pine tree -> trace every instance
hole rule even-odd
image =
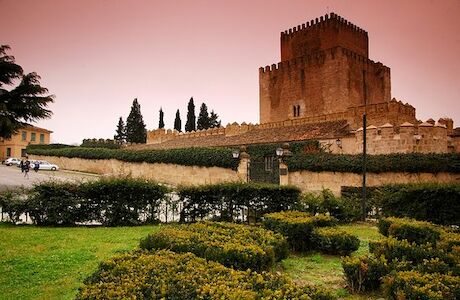
[[[140,106],[136,98],[133,102],[130,113],[127,119],[126,124],[126,141],[130,143],[146,143],[146,138],[147,136],[146,131],[146,127],[141,113]]]
[[[220,117],[212,110],[210,114],[209,120],[210,126],[209,128],[217,128],[221,126],[221,121],[217,119]]]
[[[122,118],[121,116],[117,125],[116,133],[114,136],[114,140],[117,142],[115,143],[121,144],[125,141],[126,137],[126,128]]]
[[[179,108],[176,113],[174,124],[174,129],[180,132],[181,132],[181,122]]]
[[[209,115],[207,109],[207,105],[204,103],[202,103],[199,114],[197,122],[197,129],[200,130],[206,129],[210,128],[210,120]]]
[[[162,108],[160,108],[159,115],[159,127],[157,128],[161,129],[165,127],[164,120],[164,111],[163,113]]]
[[[187,120],[185,126],[185,131],[188,132],[194,131],[196,130],[196,126],[195,107],[193,99],[193,98],[192,96],[188,103]]]

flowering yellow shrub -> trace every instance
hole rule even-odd
[[[285,299],[300,300],[319,299],[323,300],[334,299],[329,293],[319,289],[308,287],[298,287],[287,278],[283,276],[266,272],[258,273],[250,271],[238,271],[224,266],[218,263],[199,258],[190,253],[176,253],[166,250],[161,250],[156,252],[141,252],[119,255],[101,264],[96,272],[84,282],[76,298],[77,300],[90,299],[210,299],[243,299],[266,300]]]
[[[146,250],[167,249],[177,252],[190,252],[200,257],[219,262],[226,266],[242,270],[250,269],[255,270],[266,270],[272,266],[274,262],[287,256],[288,248],[287,243],[284,237],[271,231],[258,227],[239,224],[220,222],[201,222],[193,224],[173,225],[164,226],[159,230],[143,239],[140,244],[140,248]]]

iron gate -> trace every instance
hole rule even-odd
[[[263,160],[259,160],[251,161],[249,165],[249,178],[251,182],[258,182],[265,183],[280,184],[279,164],[278,159],[273,156],[266,156]]]

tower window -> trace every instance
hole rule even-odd
[[[293,107],[294,117],[299,117],[300,115],[300,105],[294,105]]]

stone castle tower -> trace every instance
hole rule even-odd
[[[281,62],[259,69],[260,107],[260,124],[346,112],[349,108],[381,103],[389,103],[391,99],[390,74],[390,69],[379,62],[374,62],[368,58],[368,35],[366,31],[352,24],[336,14],[332,13],[280,33],[281,35]]]

